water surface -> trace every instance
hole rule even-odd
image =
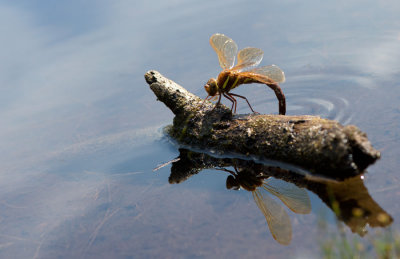
[[[397,174],[400,140],[399,82],[400,78],[400,4],[396,1],[338,1],[330,3],[289,1],[255,2],[229,1],[118,1],[57,1],[0,1],[1,46],[0,53],[0,152],[0,253],[2,257],[33,258],[108,257],[247,257],[320,257],[318,219],[325,214],[329,228],[336,229],[335,215],[315,193],[309,192],[312,210],[310,214],[302,215],[288,211],[294,235],[289,246],[282,246],[272,238],[264,218],[249,192],[227,190],[225,186],[227,174],[216,170],[205,170],[180,184],[168,184],[171,165],[152,171],[158,165],[179,156],[179,149],[163,135],[162,128],[172,122],[173,115],[150,91],[142,76],[147,71],[154,68],[200,96],[206,96],[203,86],[206,81],[219,73],[218,59],[207,41],[216,31],[234,38],[240,48],[252,46],[265,50],[263,65],[278,64],[285,72],[287,80],[282,86],[287,99],[287,114],[309,114],[337,120],[344,124],[354,124],[366,132],[373,145],[382,152],[382,158],[368,170],[363,182],[373,200],[393,217],[392,229],[399,232],[400,207],[395,203],[400,193]],[[271,90],[259,85],[239,87],[235,93],[245,95],[257,112],[277,114],[277,103]],[[238,102],[238,113],[249,113],[246,103]],[[356,235],[346,228],[348,235]]]

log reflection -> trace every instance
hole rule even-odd
[[[333,211],[339,220],[344,222],[353,232],[363,236],[366,232],[366,227],[384,227],[390,225],[393,221],[392,217],[373,200],[363,182],[360,176],[338,181],[330,179],[315,177],[274,166],[267,165],[248,160],[233,158],[216,158],[204,153],[199,153],[180,148],[180,156],[172,164],[169,180],[171,184],[182,182],[205,169],[216,169],[228,172],[227,183],[227,189],[244,189],[252,193],[257,205],[265,216],[270,230],[274,238],[281,244],[289,244],[291,239],[291,230],[289,218],[281,205],[271,199],[271,194],[277,197],[290,209],[296,213],[308,214],[311,208],[307,194],[302,187],[314,193]],[[231,166],[235,170],[227,170]]]

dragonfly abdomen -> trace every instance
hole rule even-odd
[[[219,75],[217,80],[218,90],[220,94],[226,93],[242,84],[259,83],[264,84],[270,87],[274,91],[276,96],[279,101],[279,114],[285,115],[286,109],[285,97],[279,85],[266,75],[262,75],[248,71],[249,72],[239,72],[228,70],[223,70]]]

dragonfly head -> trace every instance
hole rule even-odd
[[[218,88],[216,79],[212,78],[210,79],[209,79],[207,83],[206,83],[204,87],[207,92],[209,95],[210,96],[215,96],[217,93],[218,92]]]
[[[228,189],[239,190],[240,188],[240,184],[239,184],[237,179],[234,176],[230,175],[227,177],[226,184],[226,188]]]

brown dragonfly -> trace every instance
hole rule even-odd
[[[290,244],[292,237],[292,228],[289,216],[283,207],[273,199],[272,200],[271,194],[278,198],[292,211],[298,214],[309,214],[311,211],[311,205],[309,197],[306,190],[300,188],[293,184],[276,178],[261,176],[255,176],[244,171],[246,170],[239,171],[235,166],[234,168],[236,172],[225,169],[218,169],[230,173],[226,181],[226,187],[229,189],[239,190],[241,188],[251,192],[255,202],[265,217],[270,231],[274,239],[279,243],[285,245]]]
[[[211,36],[210,41],[211,45],[218,55],[219,63],[223,70],[219,75],[217,79],[211,78],[204,87],[208,94],[205,100],[211,99],[219,95],[217,105],[220,103],[222,95],[232,102],[231,110],[233,110],[236,114],[237,101],[235,97],[245,99],[253,113],[255,112],[246,97],[229,92],[233,89],[243,84],[258,83],[265,84],[273,90],[279,102],[279,114],[285,115],[286,109],[285,97],[278,83],[281,83],[285,81],[285,76],[283,71],[276,65],[272,65],[255,68],[261,62],[264,53],[261,49],[250,47],[245,48],[239,51],[236,43],[230,38],[222,34],[217,33]],[[234,66],[236,54],[238,62],[236,66]]]

